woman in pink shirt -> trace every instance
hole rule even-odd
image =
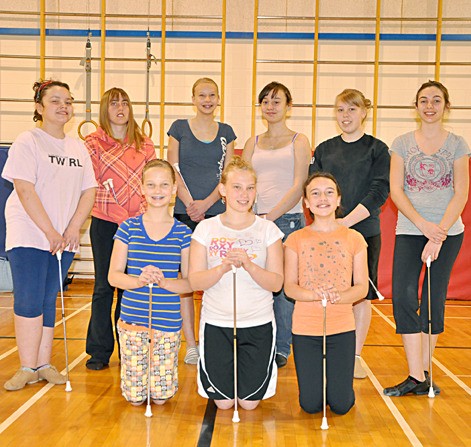
[[[279,82],[271,82],[263,88],[258,97],[263,117],[267,124],[267,132],[251,138],[246,142],[243,153],[243,158],[251,162],[257,175],[257,199],[255,208],[258,215],[274,222],[284,234],[285,238],[294,231],[304,227],[304,217],[301,199],[303,184],[307,178],[311,152],[310,144],[307,137],[290,129],[286,122],[293,103],[291,94],[288,88]],[[274,297],[274,307],[277,327],[276,344],[276,362],[279,368],[285,366],[290,353],[291,337],[291,323],[294,304],[292,300],[286,297],[283,290]]]
[[[113,243],[113,237],[119,225],[125,220],[143,213],[146,206],[141,190],[142,169],[148,161],[156,158],[154,146],[151,140],[144,135],[134,119],[133,110],[129,97],[123,89],[114,87],[104,93],[100,103],[100,127],[93,133],[86,137],[85,144],[91,157],[98,187],[95,203],[92,212],[90,231],[95,273],[95,283],[92,301],[92,312],[87,334],[86,352],[91,356],[86,363],[87,369],[100,370],[108,366],[110,357],[114,349],[113,324],[111,318],[111,310],[115,288],[109,284],[107,279]],[[122,290],[117,289],[117,302],[114,317],[115,326],[119,316]]]

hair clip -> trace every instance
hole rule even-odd
[[[49,85],[54,81],[50,80],[48,80],[43,82],[42,82],[37,89],[35,98],[35,102],[39,102],[39,99],[41,91],[43,90],[45,86]]]

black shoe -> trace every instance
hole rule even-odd
[[[97,360],[90,358],[86,363],[86,365],[87,369],[92,370],[101,370],[106,368],[109,366],[108,363],[107,363]]]
[[[418,395],[428,394],[428,390],[429,386],[426,380],[422,382],[418,382],[409,375],[408,378],[401,383],[395,386],[383,389],[383,394],[389,396],[393,396],[397,397],[406,395],[410,393]]]
[[[278,367],[278,368],[282,368],[282,367],[286,366],[287,362],[287,357],[279,353],[277,355],[276,353],[275,361]]]
[[[426,394],[428,394],[430,386],[430,382],[429,373],[428,371],[424,371],[425,376],[428,388]],[[441,390],[433,381],[433,390],[435,395],[440,394]],[[418,392],[417,394],[419,394]]]

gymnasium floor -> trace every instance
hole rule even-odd
[[[356,405],[345,417],[326,413],[330,428],[326,432],[320,429],[321,415],[309,415],[301,411],[297,399],[297,384],[292,356],[287,366],[280,370],[276,397],[263,402],[254,412],[240,411],[241,423],[232,424],[232,411],[219,411],[196,393],[196,367],[183,364],[184,344],[180,353],[180,388],[175,398],[162,407],[152,406],[153,418],[144,417],[145,406],[133,407],[120,396],[118,359],[115,354],[108,369],[101,371],[86,370],[85,338],[90,312],[91,284],[75,280],[65,298],[72,393],[66,393],[63,386],[51,386],[41,382],[16,392],[6,392],[2,384],[18,369],[18,358],[14,335],[12,294],[0,293],[0,446],[127,446],[281,446],[471,446],[471,302],[447,302],[445,332],[439,340],[434,359],[434,380],[443,390],[434,400],[424,396],[389,398],[382,395],[382,388],[403,380],[407,372],[405,359],[399,336],[395,335],[391,301],[375,302],[372,323],[363,355],[369,374],[367,379],[355,381]],[[53,363],[60,369],[65,368],[60,303],[58,299],[56,334],[53,350]]]

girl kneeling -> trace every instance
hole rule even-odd
[[[311,225],[295,232],[285,241],[285,292],[296,301],[293,317],[293,348],[296,371],[298,380],[300,405],[308,413],[320,412],[323,408],[323,311],[321,301],[324,295],[327,299],[326,319],[327,349],[326,371],[327,403],[332,411],[338,414],[346,414],[354,404],[353,378],[355,355],[355,325],[352,307],[353,303],[365,296],[368,290],[368,276],[366,244],[361,234],[340,224],[336,219],[336,214],[341,198],[339,187],[334,177],[326,173],[319,172],[310,176],[304,186],[304,200],[314,219]]]
[[[108,278],[111,285],[124,289],[118,326],[121,354],[121,387],[124,398],[134,404],[140,404],[146,401],[147,387],[150,381],[150,394],[154,403],[163,404],[175,394],[178,388],[178,353],[180,346],[180,332],[182,325],[179,294],[191,291],[187,276],[191,229],[169,215],[169,203],[176,190],[175,174],[170,164],[162,160],[152,160],[143,169],[143,192],[148,205],[147,211],[141,216],[130,218],[121,224],[116,234]],[[151,370],[148,372],[149,337],[151,341]],[[151,308],[151,329],[148,323]],[[180,267],[182,278],[177,280]],[[149,291],[149,283],[155,286]]]
[[[250,410],[256,408],[260,401],[275,395],[277,368],[275,362],[275,328],[273,306],[273,293],[281,289],[283,281],[283,258],[281,241],[283,234],[274,223],[254,215],[251,210],[256,196],[256,176],[250,165],[239,157],[234,157],[224,169],[219,187],[220,194],[226,200],[226,211],[220,215],[201,221],[192,235],[189,279],[194,290],[204,290],[202,305],[200,329],[200,358],[198,376],[198,393],[204,397],[214,399],[220,409],[230,409],[234,404],[233,324],[236,318],[238,354],[238,403],[242,408]],[[236,299],[237,311],[234,319],[232,266],[236,266]]]

